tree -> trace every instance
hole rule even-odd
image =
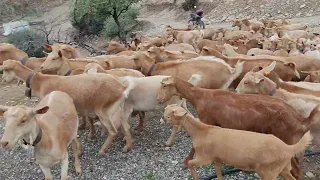
[[[123,13],[127,12],[132,5],[141,0],[93,0],[93,6],[97,9],[97,13],[101,14],[110,15],[114,20],[117,26],[118,32],[118,36],[121,42],[126,43],[126,35],[122,26],[119,20],[119,18]]]

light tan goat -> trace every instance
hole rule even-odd
[[[126,96],[130,90],[130,84],[124,83],[124,84],[119,81],[114,76],[106,74],[85,74],[69,76],[45,75],[41,73],[36,73],[16,61],[10,60],[6,60],[0,69],[6,71],[12,71],[15,73],[9,73],[16,76],[23,81],[25,81],[28,89],[31,97],[31,88],[38,97],[42,98],[49,93],[53,91],[61,91],[67,93],[72,98],[79,113],[85,116],[96,115],[104,126],[108,129],[109,134],[105,142],[102,146],[99,152],[101,155],[105,155],[105,150],[109,147],[115,138],[118,131],[116,123],[120,123],[124,131],[126,141],[126,145],[123,150],[125,152],[129,151],[132,147],[132,140],[130,132],[129,133],[130,127],[126,121],[122,121],[120,117],[114,117],[115,112],[120,111]],[[14,78],[3,74],[3,78],[6,82],[10,82]]]
[[[36,163],[39,164],[41,169],[45,176],[45,180],[52,180],[53,178],[50,169],[56,164],[60,162],[61,164],[61,180],[68,180],[68,166],[69,162],[68,157],[68,147],[72,142],[72,148],[75,160],[74,164],[77,173],[81,173],[80,161],[79,157],[82,153],[82,146],[77,138],[78,126],[78,116],[72,98],[65,93],[60,91],[53,91],[42,98],[37,106],[33,108],[19,105],[10,107],[8,106],[0,106],[0,113],[5,119],[5,130],[3,136],[0,141],[0,146],[9,151],[19,140],[23,140],[28,146],[33,146]]]
[[[191,137],[193,145],[196,155],[195,159],[188,161],[188,167],[194,180],[200,180],[194,167],[197,165],[208,165],[215,162],[215,168],[218,180],[222,180],[222,163],[229,164],[237,168],[244,170],[254,170],[264,180],[271,180],[275,179],[280,175],[285,179],[296,179],[290,174],[291,166],[291,158],[304,151],[306,147],[310,144],[312,137],[309,131],[305,133],[301,139],[295,145],[288,145],[274,135],[270,135],[242,130],[237,130],[208,125],[195,118],[184,109],[176,105],[170,105],[165,108],[164,117],[169,124],[176,125],[181,125]]]
[[[40,68],[41,71],[48,71],[60,69],[61,70],[66,70],[59,68],[62,66],[68,64],[72,71],[73,70],[77,69],[81,69],[83,70],[88,63],[93,63],[91,62],[99,63],[99,64],[107,69],[108,69],[108,64],[102,61],[101,61],[94,59],[67,59],[67,58],[63,56],[62,51],[58,50],[60,51],[49,53],[46,59],[43,63]],[[62,72],[59,72],[60,75],[65,75],[60,73]],[[67,71],[70,70],[69,68]]]
[[[171,35],[180,43],[186,43],[192,45],[196,50],[196,42],[199,38],[203,37],[203,31],[199,30],[183,31],[173,30],[175,29],[170,28],[166,28],[166,35],[170,36]]]
[[[251,56],[264,55],[274,55],[274,52],[270,51],[271,50],[257,48],[253,48],[251,49],[247,52],[247,56]]]
[[[83,73],[90,74],[101,73],[108,74],[112,75],[116,77],[122,77],[126,76],[135,77],[144,77],[144,75],[139,71],[131,69],[119,68],[107,70],[103,69],[99,64],[95,63],[90,63],[88,64],[87,64],[83,72]],[[133,111],[131,116],[135,116],[137,114],[139,115],[140,119],[137,129],[140,134],[142,133],[143,129],[143,121],[145,117],[145,113],[142,111]],[[93,121],[89,121],[90,123],[91,128],[93,129]],[[105,134],[105,130],[103,125],[103,129],[102,134]],[[93,130],[92,130],[93,132],[95,131]]]
[[[107,52],[107,53],[111,54],[109,53],[115,53],[115,54],[119,53],[123,51],[131,50],[130,47],[130,46],[127,48],[123,45],[118,42],[114,41],[111,41],[107,43],[105,47],[105,48]]]
[[[61,51],[63,56],[69,59],[72,59],[81,58],[79,51],[70,45],[66,44],[62,44],[56,43],[52,45],[47,44],[43,44],[43,47],[52,52],[56,52]]]
[[[201,76],[201,80],[198,85],[200,87],[212,89],[225,89],[229,87],[233,80],[237,78],[242,71],[243,65],[242,63],[236,63],[233,68],[222,60],[218,58],[211,56],[201,56],[188,60],[179,60],[171,61],[160,63],[155,64],[153,59],[146,55],[141,53],[137,53],[134,58],[136,64],[143,74],[147,76],[160,75],[173,76],[177,76],[186,81],[188,81],[193,74],[198,74]],[[214,79],[211,77],[220,77]]]
[[[183,50],[194,51],[195,53],[195,50],[193,46],[189,44],[185,43],[180,43],[176,44],[171,44],[167,46],[165,46],[165,50],[172,51],[185,51]]]
[[[162,104],[157,100],[157,96],[159,92],[161,84],[160,83],[163,79],[170,76],[166,76],[156,75],[158,76],[142,77],[122,77],[121,79],[125,81],[131,82],[132,86],[132,90],[130,92],[128,97],[125,102],[124,107],[124,119],[127,120],[129,119],[129,115],[134,111],[144,111],[163,110],[166,104],[179,104],[189,112],[187,108],[186,101],[184,98],[179,98],[178,96],[174,96],[167,101],[166,103]],[[166,145],[168,146],[172,146],[179,128],[175,125],[172,130],[170,138],[167,140]],[[188,81],[189,82],[194,85],[197,85],[201,80],[201,76],[197,74],[193,74]],[[163,121],[161,117],[160,122]]]
[[[183,51],[181,53],[179,52],[172,52],[167,51],[162,47],[152,47],[148,49],[148,52],[151,58],[152,57],[155,61],[156,63],[169,61],[181,59],[189,59],[194,58],[199,56],[198,54],[191,51],[187,52]]]
[[[42,58],[28,57],[28,54],[21,50],[15,47],[14,45],[6,43],[0,43],[0,65],[2,65],[3,61],[8,60],[8,59],[20,61],[22,64],[35,71],[39,71],[40,69],[41,64],[45,61],[46,57]],[[46,72],[46,74],[56,74],[56,72]]]

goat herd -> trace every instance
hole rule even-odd
[[[124,135],[125,145],[122,152],[129,152],[133,147],[133,140],[128,122],[131,116],[139,115],[138,131],[143,132],[143,123],[146,111],[164,109],[164,114],[160,121],[172,124],[172,134],[165,144],[172,147],[177,133],[181,127],[191,136],[193,145],[191,151],[184,161],[184,166],[189,168],[193,179],[199,179],[195,169],[195,165],[206,165],[214,162],[218,179],[222,180],[221,165],[225,163],[244,170],[254,170],[264,180],[274,180],[280,175],[285,179],[302,179],[303,175],[301,165],[304,151],[309,144],[318,145],[320,129],[320,85],[316,84],[320,81],[320,36],[307,30],[308,26],[304,24],[291,24],[286,20],[235,20],[232,26],[239,26],[240,30],[217,28],[209,28],[202,30],[176,29],[168,25],[164,33],[156,37],[145,37],[138,31],[130,44],[123,45],[111,40],[106,46],[107,52],[115,54],[90,57],[80,57],[76,48],[65,44],[42,45],[50,52],[44,58],[34,58],[10,44],[4,43],[0,44],[0,68],[3,72],[3,81],[8,83],[16,79],[20,82],[24,81],[26,86],[26,96],[34,95],[42,99],[36,107],[16,106],[0,106],[0,111],[5,119],[4,133],[0,142],[1,148],[9,150],[21,139],[33,151],[37,162],[48,180],[53,178],[50,169],[56,163],[61,162],[61,179],[68,179],[68,154],[67,147],[72,144],[76,172],[81,174],[80,157],[83,147],[77,138],[78,128],[85,128],[89,122],[90,137],[95,137],[94,120],[99,120],[103,135],[109,133],[98,154],[104,155],[120,131]],[[190,102],[197,112],[199,119],[193,117],[187,108],[186,101]]]

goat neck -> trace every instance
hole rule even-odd
[[[196,96],[197,93],[194,90],[195,86],[194,86],[190,83],[179,78],[175,78],[175,86],[179,96],[182,98],[184,98],[191,102],[193,105],[198,98]]]
[[[25,82],[26,82],[27,79],[30,73],[34,73],[34,71],[25,66],[21,64],[19,64],[17,62],[17,64],[13,70],[15,73],[17,77],[18,77]]]
[[[188,114],[186,115],[185,115],[184,119],[181,120],[181,125],[185,130],[190,137],[191,135],[191,137],[193,141],[198,138],[203,138],[203,134],[206,134],[206,130],[208,129],[208,125],[206,125],[198,120],[200,119],[195,119],[192,115]]]
[[[72,71],[71,68],[71,66],[68,60],[66,59],[64,59],[57,73],[57,75],[66,76],[70,75]]]

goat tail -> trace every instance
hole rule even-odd
[[[191,78],[188,80],[188,82],[195,86],[197,86],[200,82],[202,78],[201,79],[201,75],[197,74],[192,74]]]
[[[123,93],[125,97],[126,100],[129,96],[130,91],[135,87],[135,85],[131,77],[127,76],[123,77],[121,77],[119,78],[121,83],[124,85],[124,91]]]
[[[299,142],[293,145],[291,145],[291,146],[293,150],[294,155],[298,154],[304,151],[307,147],[308,146],[311,144],[313,138],[309,130],[308,132],[306,132],[303,136],[299,141]]]
[[[233,81],[234,80],[237,79],[239,77],[243,70],[244,62],[244,61],[241,62],[238,60],[235,66],[234,72],[233,72],[231,77]]]
[[[310,126],[312,124],[320,123],[317,121],[320,121],[320,104],[316,106],[311,112],[306,122],[307,123],[309,123],[305,125]]]

